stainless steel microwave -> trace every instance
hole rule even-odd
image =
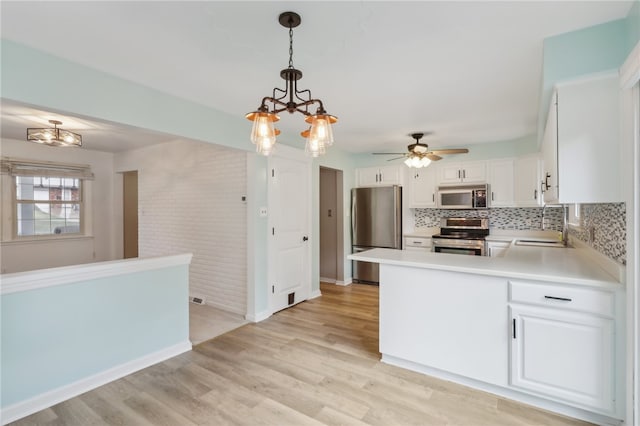
[[[438,198],[437,207],[444,209],[483,209],[489,207],[489,199],[486,194],[489,194],[489,184],[480,184],[478,185],[450,186],[438,187]]]

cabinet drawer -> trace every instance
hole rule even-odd
[[[405,247],[414,247],[418,248],[419,247],[423,248],[430,249],[432,245],[431,242],[431,238],[429,237],[405,237],[404,242]]]
[[[510,302],[523,303],[564,309],[596,314],[614,318],[614,293],[592,289],[570,287],[560,284],[555,284],[549,285],[532,283],[509,281],[509,292]]]

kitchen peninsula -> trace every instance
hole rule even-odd
[[[602,424],[617,424],[624,414],[624,288],[620,281],[599,266],[585,249],[525,246],[512,242],[503,257],[468,256],[440,253],[376,249],[348,256],[354,260],[379,263],[380,267],[380,350],[384,362],[453,381],[574,417]]]

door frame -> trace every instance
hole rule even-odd
[[[640,189],[640,120],[637,115],[640,110],[640,41],[633,49],[620,69],[621,123],[623,178],[623,184],[624,198],[626,202],[627,244],[626,289],[627,300],[626,337],[626,367],[627,371],[626,396],[626,424],[638,424],[640,419],[640,340],[637,336],[640,331],[640,263],[637,258],[640,251],[640,198],[637,194]]]
[[[335,228],[331,232],[335,232],[336,242],[336,251],[335,256],[336,270],[334,279],[327,279],[323,280],[321,275],[320,280],[326,282],[330,282],[339,285],[346,285],[344,279],[344,213],[343,190],[343,171],[335,168],[319,165],[319,184],[318,193],[320,198],[322,191],[323,184],[322,175],[322,169],[327,170],[333,173],[335,177],[335,201],[336,205],[335,212],[336,221]],[[322,253],[319,240],[318,245],[319,260],[318,258],[318,269],[320,270],[322,262]],[[318,220],[319,232],[321,224],[323,212],[320,210],[320,201],[318,204]],[[319,233],[318,238],[321,238]]]
[[[273,226],[272,215],[276,212],[278,208],[275,204],[271,176],[271,171],[275,168],[274,161],[276,158],[301,162],[306,165],[307,185],[306,191],[309,195],[307,205],[307,225],[309,238],[309,242],[306,246],[305,254],[308,260],[308,265],[306,275],[307,296],[303,301],[313,297],[312,292],[312,248],[315,236],[312,227],[312,207],[314,194],[312,191],[312,160],[307,156],[303,150],[279,144],[276,151],[268,157],[267,166],[267,256],[267,280],[268,310],[270,315],[282,309],[274,306],[274,294],[269,290],[275,278],[275,269],[276,265],[275,260],[276,246],[271,234],[271,230]]]

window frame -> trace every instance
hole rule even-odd
[[[60,239],[81,237],[86,235],[85,230],[85,188],[86,180],[78,177],[72,179],[78,179],[79,185],[79,193],[80,197],[79,201],[59,200],[18,200],[17,193],[17,177],[29,177],[29,176],[11,176],[12,196],[12,212],[11,216],[12,236],[12,240],[17,241],[21,241],[45,239]],[[62,204],[80,204],[79,225],[79,231],[72,233],[62,233],[58,234],[54,233],[44,234],[18,235],[18,221],[17,208],[18,204],[47,204],[51,205]],[[34,178],[65,179],[65,177],[59,176],[31,176]]]
[[[0,205],[0,240],[2,244],[34,242],[93,238],[93,188],[92,181],[96,179],[90,164],[67,163],[42,160],[0,156],[0,197],[2,201]],[[17,182],[15,178],[19,176],[30,177],[63,178],[71,178],[78,179],[81,190],[80,223],[80,231],[72,233],[26,235],[24,236],[18,235],[17,204],[24,200],[17,200]]]

